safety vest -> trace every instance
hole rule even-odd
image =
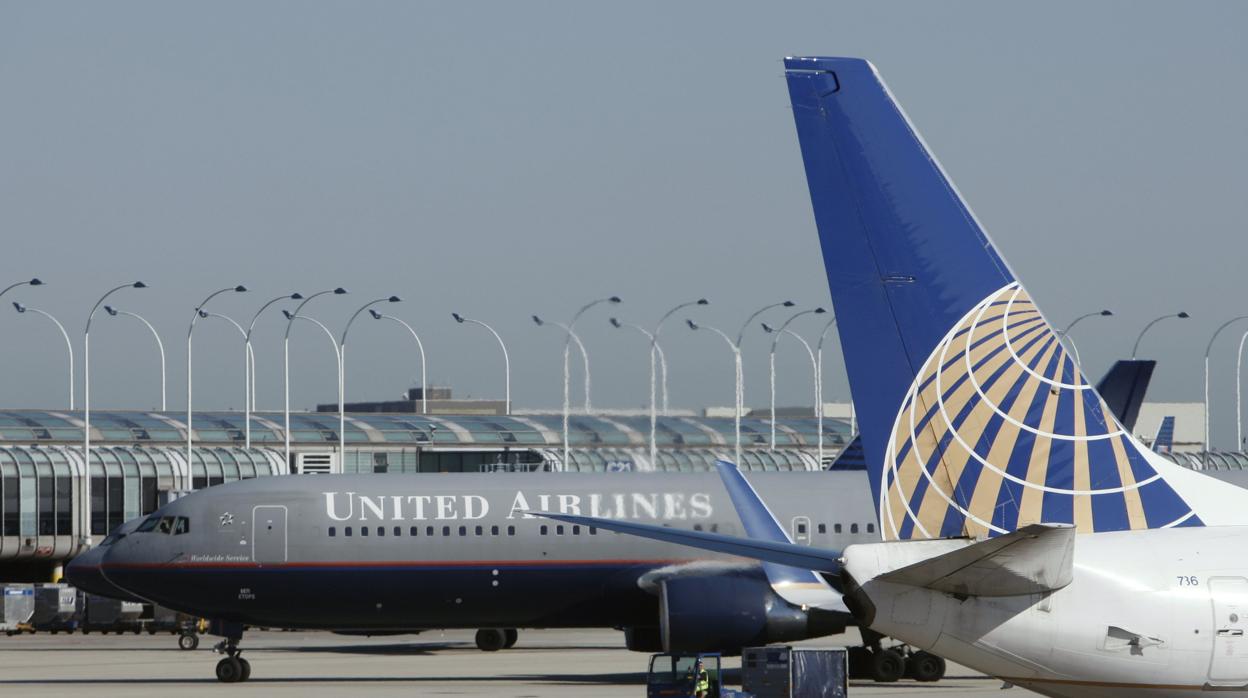
[[[703,669],[698,672],[695,685],[695,692],[704,692],[709,691],[709,687],[710,685],[708,672],[704,669]]]

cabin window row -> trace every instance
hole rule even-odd
[[[849,534],[856,534],[860,532],[860,525],[852,522],[849,526]],[[821,523],[816,526],[817,534],[826,534],[828,530],[827,524]],[[807,533],[807,524],[803,523],[797,523],[797,533],[802,534]],[[840,534],[844,531],[843,524],[837,523],[832,526],[833,533]],[[870,522],[865,524],[865,529],[866,533],[875,533],[875,524]]]
[[[425,526],[422,534],[420,526],[411,526],[407,528],[407,536],[412,537],[433,537],[439,535],[448,537],[454,535],[457,529],[458,536],[516,536],[516,526],[510,525],[504,529],[497,525],[487,527],[479,525],[472,527],[462,525],[457,527],[447,526]],[[404,527],[400,526],[387,527],[383,526],[370,527],[366,526],[355,527],[351,526],[342,527],[330,526],[327,531],[328,537],[339,537],[340,531],[342,537],[353,537],[357,534],[362,537],[373,535],[377,537],[400,537],[404,535]]]

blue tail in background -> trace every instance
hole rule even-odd
[[[1200,520],[1169,484],[1083,376],[868,61],[850,58],[787,58],[786,76],[846,363],[883,534],[886,539],[1000,535],[1033,523],[1069,523],[1084,532],[1199,525]]]

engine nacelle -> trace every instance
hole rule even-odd
[[[843,632],[849,619],[846,615],[814,609],[804,610],[781,599],[761,575],[735,573],[670,577],[660,582],[660,625],[663,649],[670,652],[714,651],[735,655],[745,647],[778,642],[803,640]]]

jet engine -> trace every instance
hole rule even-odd
[[[735,655],[745,647],[785,641],[796,641],[844,632],[848,615],[815,609],[803,609],[782,600],[760,574],[746,572],[731,572],[709,575],[677,575],[659,580],[660,606],[660,634],[664,651],[717,651]]]

